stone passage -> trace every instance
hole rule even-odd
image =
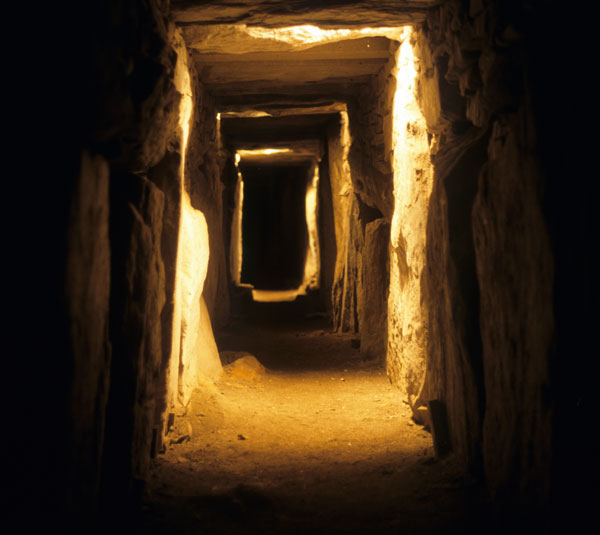
[[[488,495],[493,524],[506,532],[530,523],[538,532],[558,526],[565,515],[573,532],[595,506],[578,477],[589,474],[592,441],[573,440],[573,430],[587,430],[593,417],[596,286],[591,184],[594,152],[585,146],[590,119],[585,73],[590,73],[585,13],[565,5],[559,9],[526,0],[367,0],[324,2],[309,0],[88,0],[75,11],[44,19],[44,58],[32,70],[36,79],[18,83],[24,102],[39,143],[22,142],[21,170],[5,196],[7,206],[21,207],[9,219],[16,250],[7,255],[10,329],[16,349],[6,357],[19,368],[6,378],[24,390],[15,396],[41,440],[18,442],[11,483],[21,520],[43,518],[73,533],[133,530],[145,493],[157,463],[177,476],[186,462],[232,484],[224,489],[203,487],[191,499],[227,509],[286,499],[282,526],[303,525],[300,494],[287,494],[273,479],[262,489],[243,459],[257,459],[256,430],[227,427],[254,415],[232,411],[245,390],[249,404],[273,400],[285,422],[294,404],[270,397],[305,383],[323,419],[325,374],[336,369],[334,396],[369,410],[373,432],[388,430],[371,460],[341,430],[356,421],[330,419],[332,433],[345,438],[333,447],[310,425],[304,442],[302,421],[275,449],[295,460],[285,441],[307,446],[298,463],[325,504],[332,503],[342,524],[345,507],[364,532],[385,531],[384,523],[408,518],[399,495],[411,486],[399,475],[412,455],[395,457],[412,420],[426,430],[439,412],[447,422],[443,462],[424,465],[434,479],[450,464]],[[371,473],[381,496],[399,498],[378,510],[367,491],[355,503],[325,496],[333,488],[319,482],[319,472],[353,483]],[[324,321],[325,335],[284,336],[285,302],[296,306],[303,321]],[[257,312],[279,327],[255,329],[243,347],[225,347],[217,331],[241,336]],[[234,441],[214,451],[197,440],[213,429]],[[266,370],[250,360],[223,363],[219,353],[227,349],[251,352]],[[392,412],[377,412],[376,389],[404,423],[392,434]],[[213,408],[215,421],[199,432],[198,402]],[[224,468],[234,457],[243,473],[240,489]],[[294,369],[296,345],[314,367]],[[191,441],[173,442],[173,426],[181,424]],[[343,337],[351,337],[351,354],[336,357]],[[172,516],[156,498],[150,517]],[[305,484],[299,472],[286,475],[296,488]],[[345,396],[346,382],[355,384],[356,402]],[[432,511],[409,500],[422,519]],[[361,380],[374,389],[361,398]],[[173,499],[174,510],[190,505]]]
[[[254,303],[252,316],[245,322],[235,322],[217,335],[219,346],[229,348],[249,347],[252,352],[227,350],[220,352],[227,372],[216,386],[195,390],[186,414],[176,417],[167,436],[169,446],[153,466],[137,533],[152,534],[169,530],[182,533],[202,529],[215,533],[251,533],[266,529],[287,533],[386,533],[390,532],[431,533],[452,529],[461,533],[477,527],[474,511],[482,508],[482,499],[453,462],[435,460],[430,434],[412,421],[410,408],[400,400],[381,367],[365,360],[352,343],[354,335],[333,334],[323,320],[303,318],[299,303],[272,305]],[[279,307],[278,321],[262,316],[267,306]],[[268,363],[267,370],[258,361]]]

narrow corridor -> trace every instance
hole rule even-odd
[[[10,443],[5,493],[20,533],[46,532],[76,535],[214,533],[585,533],[596,508],[596,493],[589,491],[597,445],[584,434],[596,420],[597,286],[595,181],[590,161],[591,73],[583,10],[548,8],[543,2],[486,0],[289,0],[90,0],[35,16],[48,33],[24,32],[38,47],[17,62],[31,79],[19,77],[13,107],[26,113],[17,123],[28,129],[17,173],[7,179],[8,235],[15,244],[7,250],[9,340],[7,381],[15,390],[7,407],[32,428]],[[282,292],[290,302],[272,303],[273,292]]]
[[[167,439],[169,447],[154,461],[138,533],[194,533],[203,528],[212,533],[389,533],[439,533],[463,528],[472,515],[465,508],[478,505],[468,499],[468,486],[452,462],[435,459],[430,434],[412,421],[409,407],[403,403],[387,378],[382,366],[361,357],[355,335],[331,333],[326,321],[307,309],[307,297],[292,303],[248,303],[244,316],[216,335],[224,362],[231,361],[221,382],[195,390],[186,414],[175,417]],[[249,353],[267,368],[259,367]]]

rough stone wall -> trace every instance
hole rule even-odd
[[[107,411],[107,427],[104,459],[103,488],[128,505],[135,492],[134,480],[143,481],[147,471],[156,411],[156,393],[162,367],[161,314],[165,300],[164,283],[164,267],[160,250],[164,196],[160,189],[146,178],[113,168],[110,204],[111,208],[111,284],[110,337],[113,348],[110,395]]]
[[[173,297],[182,190],[180,182],[181,132],[178,124],[181,96],[175,83],[177,31],[167,14],[168,3],[156,0],[128,1],[89,1],[81,11],[80,25],[65,29],[67,35],[75,35],[65,53],[71,60],[64,86],[63,124],[70,147],[57,146],[56,184],[52,187],[58,202],[45,201],[61,214],[53,215],[51,240],[55,245],[52,254],[67,260],[51,262],[53,285],[60,287],[60,296],[52,295],[55,333],[48,341],[47,359],[57,358],[56,365],[48,365],[47,390],[57,425],[47,436],[61,435],[52,459],[31,469],[21,486],[21,494],[46,496],[46,505],[40,501],[41,510],[47,509],[73,526],[74,532],[85,532],[99,502],[108,523],[114,514],[123,524],[141,494],[154,437],[160,436],[168,389],[167,371],[172,339]],[[214,109],[208,107],[195,118],[209,133],[202,152],[214,152]],[[216,157],[203,156],[202,173],[218,175]],[[198,298],[198,324],[208,326],[206,309]],[[200,157],[193,157],[193,165],[200,166]],[[211,182],[213,190],[218,191],[218,184]]]
[[[429,322],[430,334],[427,361],[427,382],[421,400],[424,404],[430,399],[452,400],[447,406],[454,449],[460,459],[465,460],[475,472],[481,469],[481,422],[483,407],[483,385],[479,323],[479,288],[475,271],[474,245],[471,218],[471,209],[477,189],[477,174],[486,158],[487,137],[482,136],[458,160],[452,171],[434,184],[431,196],[427,229],[428,241],[424,293],[425,299],[429,304]]]
[[[366,358],[383,361],[385,357],[387,346],[387,303],[389,283],[389,248],[390,226],[383,218],[378,218],[366,224],[364,231],[364,240],[362,270],[360,278],[360,288],[362,296],[361,305],[359,309],[359,320],[361,339],[360,351]]]
[[[187,407],[194,389],[207,382],[212,382],[220,376],[222,370],[214,338],[209,314],[204,298],[204,292],[209,260],[209,245],[208,227],[203,213],[193,208],[184,194],[179,237],[178,265],[177,269],[176,320],[179,324],[174,326],[174,331],[180,334],[179,344],[175,344],[171,357],[171,376],[177,378],[175,387],[169,392],[168,401],[171,410]]]
[[[329,170],[328,157],[326,156],[321,160],[319,171],[320,177],[318,189],[319,219],[319,229],[321,277],[319,294],[321,304],[329,316],[332,317],[332,289],[334,277],[337,251],[335,239],[335,229],[332,199],[332,193],[329,175]]]
[[[76,92],[69,104],[73,116],[67,114],[75,142],[83,149],[107,161],[111,192],[105,211],[110,214],[110,285],[103,286],[110,294],[110,325],[105,334],[104,345],[112,344],[112,359],[86,378],[71,376],[72,386],[91,395],[110,375],[108,401],[103,414],[102,393],[98,392],[94,416],[83,419],[74,414],[71,419],[72,446],[82,454],[85,450],[97,452],[96,474],[90,474],[86,484],[93,490],[100,484],[103,516],[127,510],[142,489],[134,481],[144,477],[150,452],[152,431],[155,424],[157,373],[163,361],[161,315],[165,298],[163,264],[161,250],[164,194],[144,176],[161,162],[177,128],[178,98],[173,82],[174,60],[170,43],[174,31],[159,3],[149,2],[92,2],[87,5],[80,26],[86,30],[74,55],[80,56]],[[93,511],[97,503],[94,495],[80,496],[75,500],[62,503],[67,518],[76,518],[83,510]],[[78,332],[72,332],[72,340],[85,339],[103,323],[80,316]],[[74,456],[67,461],[73,474],[82,477],[87,465]],[[106,427],[79,440],[91,421],[101,422],[106,414]],[[92,233],[84,246],[93,252],[98,246],[98,239]],[[70,229],[86,228],[83,215],[79,221],[69,221]],[[87,361],[92,352],[76,356],[76,367]],[[66,299],[71,302],[77,294],[74,286],[68,286]],[[89,175],[83,175],[87,188],[92,182]],[[69,404],[73,407],[84,400],[72,399]],[[82,281],[69,272],[68,280]],[[69,255],[75,250],[73,243],[68,243]],[[68,492],[80,492],[68,484]]]
[[[384,360],[387,348],[387,301],[389,281],[389,235],[394,206],[393,187],[393,109],[396,84],[394,73],[396,66],[395,52],[398,46],[398,42],[390,41],[390,59],[380,71],[363,90],[359,98],[351,102],[349,107],[352,141],[349,157],[353,184],[357,199],[360,231],[364,237],[365,249],[362,253],[363,262],[360,271],[358,290],[358,318],[361,341],[361,353],[370,358]]]
[[[197,199],[205,182],[192,190],[193,180],[205,178],[198,168],[198,154],[204,154],[205,147],[195,147],[195,151],[190,151],[191,143],[201,144],[207,141],[201,134],[207,129],[203,124],[198,124],[195,118],[202,117],[203,93],[198,91],[200,86],[193,81],[187,49],[179,31],[174,34],[173,46],[177,56],[174,83],[181,96],[178,134],[181,154],[178,177],[180,201],[180,210],[176,238],[178,244],[176,255],[176,272],[172,294],[173,306],[171,343],[166,371],[167,407],[169,411],[180,410],[188,405],[193,390],[204,382],[215,380],[220,374],[221,368],[204,294],[211,256],[209,234],[212,229],[221,237],[220,213],[213,217],[213,229],[209,227],[205,214],[193,204],[191,193],[195,190]],[[217,251],[213,265],[224,265],[223,244]],[[217,120],[211,105],[208,111],[212,114],[208,127]],[[220,185],[220,174],[212,177]],[[193,160],[188,157],[191,152],[196,156]],[[162,431],[166,430],[162,415]],[[220,204],[212,209],[221,208]]]
[[[477,269],[481,298],[481,328],[486,406],[483,424],[483,455],[486,478],[495,495],[506,501],[515,490],[526,500],[537,506],[548,495],[550,484],[548,470],[551,457],[552,415],[547,400],[549,385],[549,358],[553,349],[554,328],[552,287],[554,274],[550,242],[541,206],[541,176],[535,152],[536,140],[531,128],[532,118],[527,107],[521,107],[516,113],[504,115],[494,121],[488,148],[489,160],[480,172],[478,191],[473,212],[473,223]],[[506,475],[517,473],[516,481]]]
[[[433,181],[429,142],[424,118],[414,94],[417,71],[421,66],[418,58],[414,53],[414,37],[411,29],[405,29],[397,55],[395,94],[393,113],[393,161],[394,207],[390,235],[390,282],[388,304],[388,325],[387,372],[394,383],[398,385],[414,412],[421,404],[420,398],[425,380],[427,348],[429,336],[428,304],[423,297],[423,277],[426,264],[425,250],[427,243],[426,227],[428,206]]]
[[[225,165],[226,155],[220,144],[215,108],[211,98],[205,90],[198,78],[193,62],[189,62],[188,67],[190,71],[195,104],[186,163],[186,188],[190,194],[192,205],[203,212],[207,222],[210,246],[210,254],[203,296],[214,328],[224,326],[229,318],[229,288],[227,266],[227,254],[225,234],[223,227],[223,198],[224,186],[222,182],[222,176]]]
[[[428,305],[429,325],[430,329],[426,364],[427,376],[419,404],[425,407],[428,400],[439,399],[446,402],[453,448],[456,454],[475,472],[481,471],[481,422],[484,403],[479,325],[479,288],[475,272],[474,248],[470,215],[477,188],[477,174],[486,157],[484,130],[467,125],[464,115],[466,106],[456,86],[450,84],[445,77],[449,59],[443,55],[434,61],[431,43],[427,34],[419,32],[416,37],[415,50],[421,65],[417,79],[416,94],[431,136],[431,157],[434,164],[434,180],[429,206],[427,226],[427,267],[424,275],[423,294]]]
[[[527,74],[526,7],[514,2],[509,8],[499,2],[448,2],[432,12],[417,40],[417,53],[423,66],[418,78],[417,94],[432,138],[432,159],[435,171],[427,231],[427,269],[424,284],[430,322],[429,353],[423,398],[444,400],[447,406],[453,446],[460,458],[473,469],[484,471],[489,490],[498,503],[525,503],[539,506],[548,496],[550,485],[552,414],[549,398],[549,364],[553,349],[553,258],[547,222],[543,210],[543,178],[536,127],[530,105],[532,98]]]
[[[359,318],[361,337],[361,351],[371,357],[387,358],[387,370],[391,380],[399,386],[415,409],[424,380],[428,327],[421,294],[421,276],[425,263],[425,221],[431,184],[428,140],[424,125],[410,85],[414,73],[411,43],[399,44],[409,39],[409,32],[398,32],[398,41],[390,41],[390,59],[350,107],[351,128],[353,140],[350,156],[353,184],[359,204],[359,220],[369,248],[362,253],[364,258],[359,293]],[[382,331],[381,324],[386,324],[386,329]]]
[[[349,108],[352,142],[349,159],[352,170],[352,178],[355,192],[365,205],[380,212],[379,217],[383,217],[391,224],[394,208],[393,181],[393,119],[396,84],[395,74],[396,64],[395,54],[399,44],[395,41],[390,41],[390,58],[386,64],[362,91],[358,98],[350,102]]]
[[[348,153],[350,146],[350,133],[347,114],[342,112],[340,124],[331,124],[327,133],[329,172],[336,245],[336,259],[332,289],[333,328],[339,332],[357,332],[359,328],[358,321],[358,285],[362,262],[361,252],[364,237],[358,221],[358,202],[353,190],[350,167],[348,161]]]
[[[99,470],[102,454],[106,405],[108,394],[111,347],[108,339],[110,275],[109,216],[109,166],[105,159],[99,156],[92,157],[89,153],[84,151],[81,157],[80,173],[76,182],[71,205],[68,239],[70,252],[67,260],[66,292],[69,297],[68,303],[69,325],[72,343],[72,384],[69,399],[70,419],[77,424],[71,429],[69,457],[72,461],[68,476],[68,499],[80,509],[82,516],[91,513],[90,506],[95,503],[99,489]]]

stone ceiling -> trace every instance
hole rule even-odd
[[[304,50],[273,51],[209,54],[194,49],[192,55],[203,83],[215,97],[221,105],[227,105],[229,97],[241,94],[247,95],[269,95],[288,96],[297,94],[319,96],[326,95],[335,99],[343,98],[353,93],[357,85],[366,83],[387,61],[390,53],[390,41],[384,37],[366,37],[361,39],[346,40],[317,46]],[[237,46],[243,47],[243,40]]]
[[[269,0],[171,0],[171,7],[174,18],[180,25],[243,24],[271,27],[275,27],[311,24],[326,28],[334,28],[356,26],[398,26],[417,23],[424,19],[427,9],[439,3],[439,0],[365,0],[359,1],[337,0],[287,0],[278,2]]]
[[[297,0],[275,2],[271,0],[229,0],[213,1],[171,0],[171,8],[175,21],[181,29],[204,86],[214,98],[218,109],[223,114],[222,127],[227,142],[237,147],[251,144],[255,147],[296,140],[318,139],[327,123],[337,117],[341,103],[350,100],[386,64],[391,52],[390,38],[396,37],[400,26],[422,22],[428,8],[439,2],[432,0],[319,1]]]

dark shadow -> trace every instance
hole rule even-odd
[[[242,223],[243,257],[241,280],[261,289],[279,290],[297,288],[302,283],[308,238],[306,224],[305,205],[307,170],[306,166],[240,166],[244,182],[244,194]]]
[[[240,298],[240,303],[235,307],[242,312],[239,317],[232,320],[227,327],[214,333],[219,351],[249,351],[265,366],[272,371],[310,371],[342,369],[349,366],[366,364],[357,343],[358,339],[355,334],[338,334],[333,337],[323,335],[331,332],[331,324],[326,314],[322,312],[318,292],[303,296],[298,296],[295,301],[268,303],[254,302],[250,295]]]

